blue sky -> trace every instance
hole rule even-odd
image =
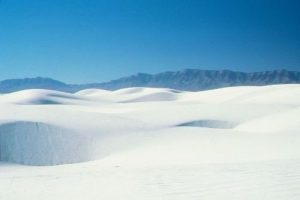
[[[153,73],[188,68],[211,69],[227,69],[245,71],[256,71],[285,68],[292,70],[300,70],[300,1],[295,0],[184,0],[18,0],[0,0],[0,79],[42,76],[49,77],[72,83],[97,82],[104,81],[140,72]]]

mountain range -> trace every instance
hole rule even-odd
[[[285,84],[300,83],[300,71],[277,70],[256,72],[242,72],[227,70],[210,70],[190,69],[186,69],[181,71],[166,72],[155,74],[137,73],[139,74],[121,78],[107,82],[83,84],[69,84],[49,78],[38,77],[34,78],[15,79],[11,79],[0,81],[0,93],[7,93],[27,89],[48,89],[69,92],[75,92],[83,89],[92,88],[98,88],[110,90],[113,90],[130,87],[150,87],[167,88],[190,91],[196,91],[226,87],[233,86],[254,86],[278,84]]]

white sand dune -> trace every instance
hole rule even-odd
[[[81,97],[79,96],[63,92],[55,91],[51,90],[37,89],[31,89],[29,90],[25,90],[12,93],[8,94],[2,95],[0,99],[1,103],[7,103],[22,104],[27,105],[34,104],[32,105],[43,104],[66,104],[75,103],[75,101],[81,100]]]
[[[78,95],[92,99],[97,101],[104,100],[102,101],[117,102],[125,103],[136,102],[160,101],[170,101],[178,99],[176,94],[180,92],[175,90],[164,88],[147,88],[137,87],[135,88],[127,88],[114,91],[110,91],[98,89],[88,89],[77,92],[76,95]]]
[[[81,162],[91,159],[90,150],[93,144],[91,138],[79,134],[74,131],[49,124],[37,122],[16,121],[0,125],[0,152],[1,150],[0,158],[1,160],[29,165],[55,165],[59,164]]]
[[[236,130],[244,131],[259,132],[275,133],[278,132],[298,132],[300,127],[299,125],[300,123],[300,107],[296,107],[298,108],[293,109],[283,112],[281,112],[277,114],[264,116],[260,118],[251,120],[244,123],[236,127]]]
[[[246,199],[295,200],[300,198],[300,85],[291,84],[256,87],[233,87],[197,92],[178,91],[165,88],[130,88],[113,91],[94,89],[85,90],[72,94],[48,90],[26,90],[13,93],[0,95],[0,199],[76,199],[185,199]]]

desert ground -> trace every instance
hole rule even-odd
[[[285,85],[231,87],[197,92],[180,91],[164,88],[129,88],[113,91],[94,89],[83,90],[73,94],[50,90],[34,89],[0,95],[0,199],[7,200],[81,200],[86,199],[93,200],[151,200],[190,200],[194,199],[217,200],[300,200],[300,84],[287,84]]]

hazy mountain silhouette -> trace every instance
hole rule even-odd
[[[26,89],[50,89],[69,92],[74,92],[88,88],[98,88],[112,90],[129,87],[163,87],[181,90],[196,91],[201,90],[212,89],[231,86],[243,86],[247,85],[251,86],[260,85],[283,84],[300,83],[300,72],[296,71],[280,70],[257,72],[250,72],[250,73],[225,70],[211,70],[187,69],[186,70],[170,72],[165,72],[152,75],[150,74],[140,73],[130,76],[121,78],[107,82],[100,83],[80,84],[68,84],[48,78],[36,77],[37,78],[14,79],[5,80],[0,82],[0,93],[6,93]]]

